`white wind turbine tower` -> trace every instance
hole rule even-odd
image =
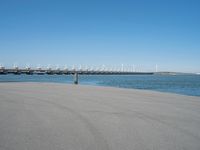
[[[48,63],[47,70],[51,70],[51,65],[49,64]]]
[[[60,70],[60,68],[58,64],[56,66],[56,70]]]
[[[128,66],[127,72],[131,72],[131,68],[132,67]]]
[[[26,64],[26,67],[24,67],[28,70],[32,69],[30,68],[30,64]]]
[[[135,65],[133,65],[132,68],[133,69],[132,72],[136,72]]]
[[[103,64],[101,68],[101,71],[104,71],[105,69],[105,65]]]
[[[105,64],[104,66],[104,70],[106,73],[107,69],[107,66]]]
[[[18,69],[18,65],[17,67],[16,63],[14,63],[13,66],[14,69]]]
[[[39,64],[38,63],[37,70],[41,70],[41,65]]]
[[[67,70],[67,65],[65,65],[64,68],[64,70]]]
[[[81,71],[82,70],[82,66],[80,65],[78,70]]]
[[[124,72],[124,66],[125,65],[121,64],[121,71]]]
[[[155,68],[156,70],[154,71],[158,72],[158,65],[156,64]]]
[[[137,72],[140,72],[140,65],[137,65]]]
[[[4,69],[4,67],[1,63],[0,65],[0,69]]]
[[[84,69],[86,70],[84,71],[89,71],[89,68],[87,64]]]
[[[91,72],[91,66],[87,66],[89,72],[90,70]]]
[[[75,71],[75,65],[73,65],[72,68],[73,71]]]
[[[117,71],[120,72],[121,70],[121,68],[119,64]]]

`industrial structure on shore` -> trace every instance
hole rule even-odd
[[[6,68],[1,66],[0,69],[0,74],[2,75],[11,74],[18,75],[23,74],[32,75],[36,74],[37,75],[74,75],[74,83],[77,84],[78,84],[78,75],[152,75],[155,73],[153,72],[137,72],[133,70],[125,70],[122,68],[121,70],[107,69],[103,68],[105,69],[85,69],[80,68],[78,69],[74,68],[70,69],[66,68],[62,69],[58,68],[54,69],[50,68],[45,69],[40,67],[36,68],[32,68],[28,67],[24,68],[20,68],[16,66],[12,68]]]
[[[68,75],[78,73],[78,74],[91,75],[141,75],[145,74],[146,75],[151,75],[155,73],[153,72],[142,72],[136,71],[133,69],[126,69],[126,71],[123,67],[120,69],[115,69],[97,68],[81,68],[81,67],[77,69],[78,68],[72,67],[71,69],[69,68],[60,69],[60,68],[53,69],[49,67],[47,68],[43,68],[39,67],[35,68],[26,67],[24,68],[20,68],[16,66],[15,66],[12,68],[6,68],[2,66],[0,66],[0,74],[16,74],[14,75],[25,74],[29,75],[36,74],[42,75],[45,74],[52,75],[56,74],[59,75]]]

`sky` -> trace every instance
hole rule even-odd
[[[54,67],[57,66],[61,67],[66,66],[78,65],[87,66],[121,66],[121,64],[128,66],[135,65],[136,69],[146,71],[155,70],[156,63],[158,67],[158,71],[198,72],[200,72],[200,0],[104,0],[13,0],[0,0],[0,64],[11,68],[14,64],[20,66],[30,65],[32,67],[40,66],[43,67],[50,66]]]

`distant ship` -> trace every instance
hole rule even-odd
[[[198,75],[200,75],[200,73],[195,73]]]

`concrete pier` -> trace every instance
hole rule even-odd
[[[26,69],[14,68],[12,69],[0,68],[0,74],[50,74],[48,75],[53,74],[61,75],[66,74],[66,75],[70,74],[74,74],[77,73],[81,75],[81,74],[86,75],[152,75],[155,73],[151,72],[135,72],[129,71],[131,72],[125,71],[112,71],[90,70],[85,69],[87,70],[80,69],[82,70],[78,70],[70,69],[72,70],[66,69],[41,69],[43,68],[31,69],[32,68]]]

